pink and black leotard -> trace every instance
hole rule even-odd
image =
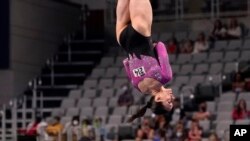
[[[139,90],[138,88],[138,84],[145,78],[150,78],[154,79],[158,81],[163,85],[164,85],[169,82],[172,78],[172,70],[170,65],[169,60],[168,54],[165,46],[163,42],[158,42],[154,48],[150,37],[146,37],[137,32],[131,25],[128,25],[121,34],[120,39],[120,43],[121,45],[125,50],[128,54],[128,56],[123,62],[127,75],[133,86]]]

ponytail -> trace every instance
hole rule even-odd
[[[136,113],[129,118],[127,122],[129,123],[133,122],[136,118],[140,118],[140,117],[144,116],[144,115],[149,107],[149,109],[151,109],[154,114],[158,115],[165,114],[167,112],[161,102],[155,102],[154,100],[154,96],[152,96],[145,106],[144,106],[140,109],[136,112],[138,113]]]
[[[144,116],[144,115],[149,107],[150,108],[151,108],[154,100],[154,97],[151,97],[149,101],[148,100],[147,104],[137,111],[137,113],[136,113],[129,118],[127,122],[131,123],[132,122],[137,118],[139,118],[143,116]]]

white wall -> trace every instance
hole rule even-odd
[[[35,76],[39,74],[41,67],[46,61],[56,50],[60,43],[62,43],[64,36],[75,31],[78,26],[79,28],[79,17],[80,11],[78,8],[59,3],[54,2],[49,0],[11,0],[10,6],[11,8],[11,17],[10,15],[11,31],[10,36],[11,68],[9,72],[3,71],[0,72],[0,83],[9,78],[11,78],[7,81],[12,81],[5,85],[0,85],[0,95],[7,88],[13,86],[13,90],[8,90],[10,91],[6,93],[11,93],[12,95],[16,95],[22,93],[24,89],[27,85],[27,82]],[[2,75],[7,74],[9,75]]]

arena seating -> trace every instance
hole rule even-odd
[[[111,49],[108,55],[102,58],[99,64],[94,68],[89,76],[79,88],[71,90],[67,99],[63,100],[60,108],[52,110],[53,115],[59,114],[66,120],[75,115],[80,115],[82,119],[88,117],[94,117],[99,116],[104,119],[107,128],[114,127],[118,129],[119,126],[123,127],[123,123],[125,123],[128,116],[138,109],[138,103],[128,108],[126,107],[118,107],[117,102],[119,95],[119,88],[124,84],[129,84],[122,66],[122,60],[125,55],[118,50]],[[244,61],[250,61],[250,52],[249,48],[250,44],[250,39],[243,40],[216,41],[214,45],[209,52],[191,55],[192,54],[186,54],[172,55],[169,56],[174,74],[174,78],[171,82],[170,87],[174,89],[174,93],[178,98],[181,93],[185,92],[190,88],[195,90],[198,85],[205,82],[208,84],[216,86],[222,82],[222,76],[237,71],[237,63]],[[248,93],[243,93],[236,97],[235,93],[231,92],[223,93],[223,94],[213,101],[208,101],[208,108],[212,113],[216,115],[216,119],[213,121],[203,121],[199,123],[207,133],[212,130],[215,130],[221,138],[225,132],[233,122],[231,118],[231,112],[237,100],[243,98],[247,100],[250,106]],[[178,40],[189,37],[190,38],[194,38],[197,34],[192,32],[188,34],[182,32],[174,34]],[[160,40],[170,38],[169,33],[163,33],[158,35],[154,35],[154,37],[159,37]],[[250,120],[240,120],[235,122],[235,124],[248,124]],[[139,95],[137,91],[133,89],[132,92],[138,101],[142,96]],[[149,110],[146,115],[151,116],[151,112]],[[63,109],[67,112],[62,112]]]
[[[136,89],[129,87],[130,90],[134,97],[134,104],[129,107],[119,107],[117,103],[118,99],[121,94],[121,86],[129,84],[127,77],[123,68],[122,60],[127,56],[117,47],[111,47],[109,52],[102,56],[101,51],[98,47],[105,45],[99,42],[95,43],[84,42],[82,43],[72,43],[70,54],[67,46],[60,47],[58,54],[46,64],[42,71],[41,78],[43,84],[37,88],[43,93],[45,104],[44,109],[49,108],[48,112],[50,116],[62,116],[61,123],[65,124],[70,121],[73,116],[79,115],[81,120],[87,118],[102,117],[107,133],[114,129],[115,133],[124,139],[123,141],[128,141],[134,138],[134,128],[140,124],[140,119],[136,120],[131,124],[127,125],[126,120],[140,108],[151,97],[145,97],[139,93]],[[216,90],[225,79],[224,77],[237,71],[240,63],[250,61],[250,38],[245,39],[217,41],[211,46],[208,52],[193,54],[170,54],[169,57],[172,67],[174,75],[173,80],[167,85],[172,88],[175,96],[189,98],[192,94],[196,97],[209,96],[213,98],[206,102],[208,109],[216,118],[206,121],[200,121],[200,125],[206,133],[214,131],[221,137],[225,134],[228,129],[230,124],[249,124],[250,120],[243,120],[233,121],[231,118],[232,111],[238,100],[244,98],[247,102],[248,108],[250,108],[249,92],[245,92],[238,95],[231,91],[222,93],[220,96]],[[181,32],[169,33],[165,33],[153,34],[154,40],[160,40],[167,41],[173,34],[179,41],[186,38],[190,38],[194,39],[198,33],[194,32]],[[152,117],[152,112],[148,109],[145,116]],[[51,98],[59,99],[50,106]],[[31,93],[27,93],[26,96],[32,96]],[[130,132],[126,130],[131,128]],[[51,117],[46,120],[50,121]],[[232,81],[229,77],[228,81]]]

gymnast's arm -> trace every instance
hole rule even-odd
[[[163,78],[165,79],[166,83],[170,81],[172,78],[172,71],[169,61],[169,59],[166,48],[164,44],[165,43],[159,42],[158,42],[155,48],[155,49],[157,53],[159,62],[161,67]]]

